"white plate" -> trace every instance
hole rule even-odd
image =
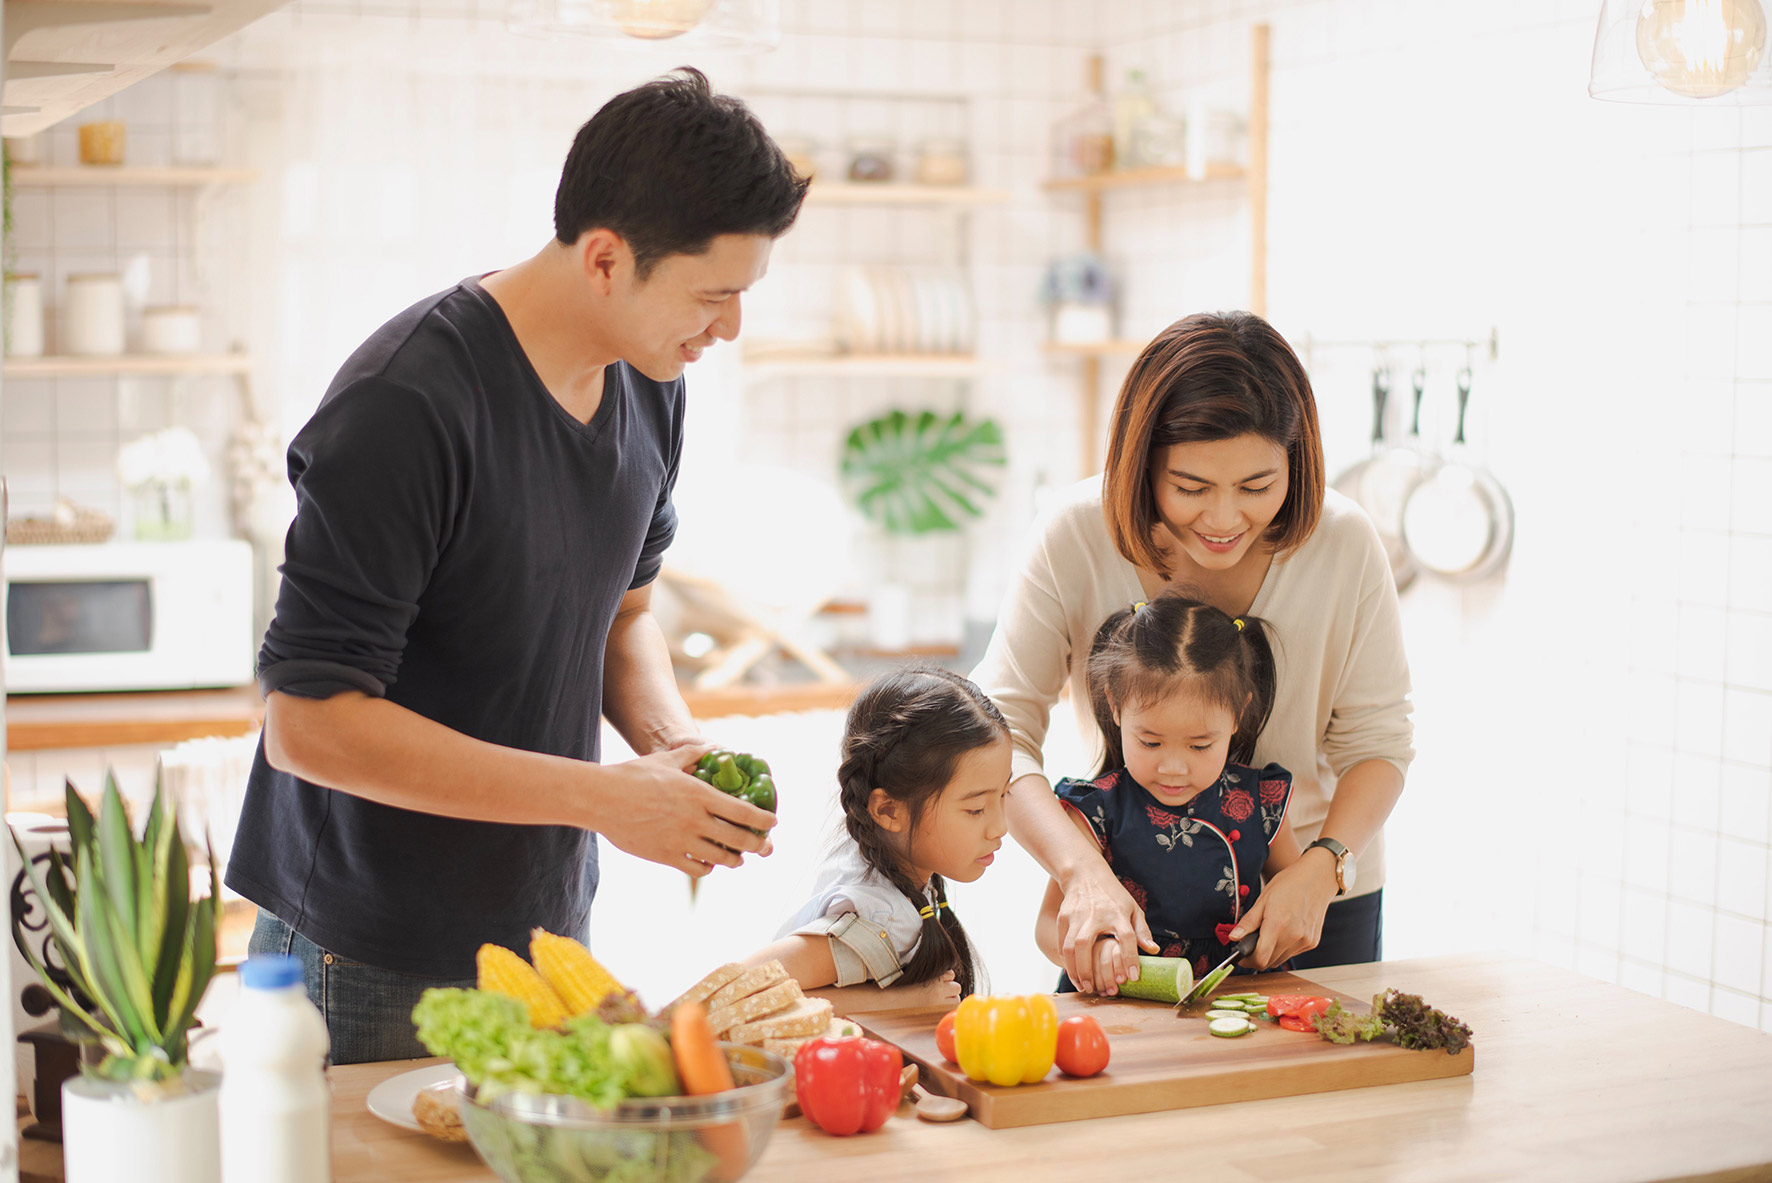
[[[430,1086],[455,1079],[460,1075],[453,1063],[445,1062],[420,1068],[388,1078],[372,1088],[366,1098],[367,1107],[372,1114],[391,1124],[410,1130],[423,1132],[413,1113],[413,1106],[419,1092]]]

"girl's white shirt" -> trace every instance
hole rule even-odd
[[[1383,759],[1405,774],[1413,757],[1409,669],[1403,647],[1396,592],[1383,545],[1365,512],[1353,501],[1329,488],[1320,523],[1311,537],[1288,557],[1273,561],[1249,612],[1269,623],[1278,676],[1276,703],[1250,764],[1279,763],[1295,777],[1289,817],[1301,845],[1317,838],[1339,777],[1363,760]],[[1072,487],[1038,522],[1031,554],[1006,594],[996,631],[972,678],[996,702],[1010,725],[1013,740],[1012,777],[1092,776],[1102,755],[1098,728],[1091,713],[1084,665],[1096,630],[1111,613],[1146,597],[1135,567],[1116,550],[1106,529],[1099,474]],[[1052,707],[1067,684],[1079,728],[1093,751],[1088,768],[1043,769],[1042,752]],[[1385,883],[1383,832],[1359,856],[1356,894],[1373,892]]]
[[[861,919],[885,930],[901,966],[907,964],[919,944],[923,920],[917,906],[886,878],[865,862],[855,841],[846,834],[818,866],[812,897],[776,932],[777,940],[820,918],[854,911]],[[935,903],[930,887],[923,889],[928,906]]]

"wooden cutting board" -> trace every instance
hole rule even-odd
[[[921,1008],[858,1015],[856,1019],[872,1037],[894,1044],[920,1066],[922,1083],[932,1092],[968,1102],[973,1117],[989,1128],[1004,1128],[1461,1076],[1473,1072],[1474,1047],[1453,1055],[1438,1051],[1411,1051],[1385,1041],[1336,1046],[1313,1033],[1290,1032],[1263,1021],[1252,1035],[1232,1039],[1210,1036],[1203,1013],[1182,1016],[1165,1004],[1076,994],[1054,995],[1060,1021],[1074,1014],[1093,1014],[1108,1035],[1111,1056],[1108,1068],[1098,1076],[1077,1080],[1054,1070],[1042,1083],[1003,1088],[970,1080],[936,1051],[933,1030],[947,1008]],[[1292,973],[1236,977],[1219,992],[1301,993],[1340,999],[1346,1008],[1367,1014],[1370,1001],[1350,998]]]

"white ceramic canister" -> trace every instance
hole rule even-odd
[[[41,357],[44,351],[44,320],[40,280],[36,274],[16,274],[6,279],[6,300],[9,319],[5,338],[7,355],[17,357]]]
[[[331,1177],[329,1135],[331,1096],[323,1071],[330,1040],[325,1022],[307,995],[300,960],[286,955],[252,955],[237,972],[241,989],[217,1036],[224,1068],[220,1101],[222,1177],[225,1183],[328,1183]]]
[[[143,352],[156,355],[193,354],[199,352],[201,331],[199,310],[193,306],[156,306],[143,309],[141,324],[141,345]]]
[[[182,1076],[186,1091],[179,1094],[145,1098],[135,1085],[77,1075],[62,1085],[62,1121],[64,1166],[67,1183],[219,1183],[218,1080],[214,1074],[189,1069]]]
[[[124,294],[121,277],[115,273],[71,274],[66,281],[66,297],[61,320],[61,335],[64,352],[71,355],[121,355],[125,350]]]

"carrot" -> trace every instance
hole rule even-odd
[[[683,1002],[676,1007],[671,1018],[671,1047],[677,1070],[687,1093],[692,1096],[712,1094],[732,1089],[735,1084],[726,1056],[718,1047],[707,1021],[707,1008],[700,1002]]]
[[[671,1014],[671,1047],[677,1071],[687,1093],[692,1096],[713,1094],[736,1088],[726,1055],[717,1044],[707,1022],[707,1008],[700,1002],[680,1002]],[[747,1129],[741,1121],[704,1127],[699,1131],[701,1143],[719,1160],[709,1179],[715,1182],[738,1179],[749,1168],[751,1157]]]

